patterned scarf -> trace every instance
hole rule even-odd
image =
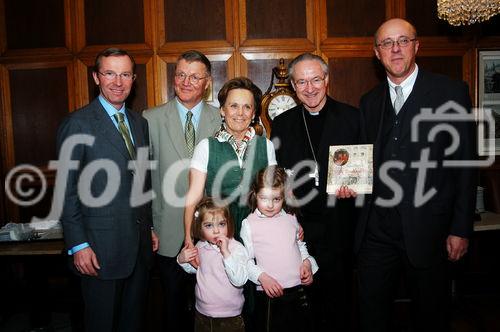
[[[249,127],[246,132],[242,140],[238,141],[226,130],[226,126],[224,123],[220,130],[215,133],[214,137],[220,142],[228,142],[237,154],[238,158],[242,160],[244,156],[248,143],[255,135],[255,131],[253,127]]]

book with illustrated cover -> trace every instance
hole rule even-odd
[[[327,194],[335,194],[338,189],[342,186],[347,186],[359,194],[368,194],[372,193],[373,181],[373,144],[364,144],[362,145],[348,145],[330,146],[329,153],[327,185]]]

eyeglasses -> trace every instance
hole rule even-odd
[[[393,40],[389,38],[384,40],[378,44],[375,45],[383,49],[392,49],[396,43],[399,47],[403,48],[407,47],[410,43],[416,40],[416,38],[409,39],[411,38],[404,36],[400,36],[397,40]]]
[[[305,89],[308,83],[317,88],[322,87],[323,84],[326,78],[326,76],[324,77],[316,77],[310,80],[308,80],[300,79],[294,82],[297,89]]]
[[[182,81],[182,82],[187,78],[191,84],[195,85],[199,83],[200,81],[201,80],[207,78],[208,76],[209,75],[201,77],[195,74],[189,75],[183,72],[177,72],[176,74],[175,72],[175,77],[178,81]]]
[[[113,80],[117,78],[119,76],[122,80],[126,81],[130,81],[136,78],[136,74],[135,74],[128,72],[121,73],[119,74],[112,71],[107,71],[103,72],[97,72],[101,75],[106,79],[109,80]]]

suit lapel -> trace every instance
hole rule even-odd
[[[196,133],[195,139],[195,143],[198,144],[202,138],[213,136],[213,129],[218,121],[217,117],[214,117],[212,113],[209,111],[208,106],[204,104],[201,112],[199,124]]]
[[[182,129],[182,124],[174,101],[169,108],[168,105],[164,113],[165,116],[164,121],[164,125],[168,134],[169,135],[174,147],[178,154],[181,159],[189,158],[189,157],[184,137],[184,133]]]
[[[144,137],[137,114],[132,111],[128,109],[126,109],[127,118],[130,125],[130,129],[133,139],[135,148],[137,149],[139,147],[144,146]]]
[[[422,111],[420,109],[422,105],[420,101],[425,100],[425,95],[431,90],[430,84],[427,83],[425,79],[425,73],[420,69],[412,91],[405,102],[400,112],[404,112],[403,117],[404,115],[405,119],[402,123],[401,140],[405,139],[411,130],[411,125],[412,119]]]
[[[335,128],[335,117],[334,102],[328,99],[324,109],[325,113],[326,111],[325,122],[320,141],[317,158],[319,163],[323,162],[321,157],[325,155],[324,152],[325,149],[329,150],[330,143],[332,140],[330,139],[331,135],[335,135],[334,131],[329,128]],[[325,154],[328,155],[328,152]]]
[[[92,109],[94,116],[95,125],[96,129],[104,138],[108,140],[111,145],[127,159],[131,159],[130,158],[128,151],[122,137],[112,121],[100,103],[98,99],[95,99],[93,102]]]
[[[374,147],[374,161],[375,165],[378,165],[379,157],[379,152],[381,148],[382,141],[381,137],[383,137],[385,133],[382,133],[384,126],[384,121],[387,121],[384,115],[387,107],[391,107],[387,80],[379,88],[380,90],[373,95],[376,97],[373,101],[369,101],[369,104],[363,115],[365,119],[364,129],[367,133],[366,137],[367,141],[366,143],[373,143]]]

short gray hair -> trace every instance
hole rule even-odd
[[[299,63],[300,62],[308,60],[317,61],[319,62],[322,69],[325,75],[329,75],[329,70],[328,65],[320,56],[312,54],[313,53],[303,53],[298,56],[291,61],[288,66],[288,73],[290,80],[293,76],[294,70],[295,65]]]

